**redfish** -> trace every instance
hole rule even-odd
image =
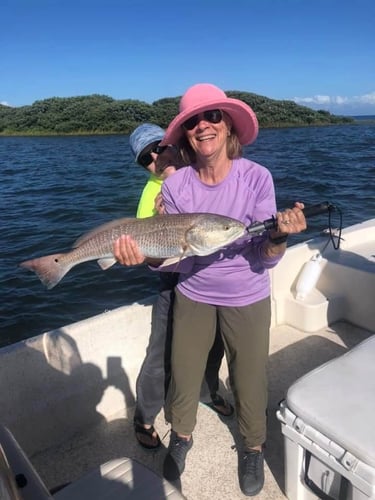
[[[164,259],[163,266],[176,263],[185,258],[193,255],[202,256],[209,255],[233,242],[246,234],[246,226],[241,222],[232,218],[215,214],[205,213],[159,215],[142,219],[134,218],[122,218],[100,226],[79,238],[73,245],[71,251],[44,256],[23,262],[19,265],[34,272],[49,290],[58,284],[68,271],[78,264],[96,259],[100,267],[104,270],[112,266],[116,261],[113,252],[113,244],[122,235],[129,235],[135,240],[143,254],[147,257],[159,259]]]

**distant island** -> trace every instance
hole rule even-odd
[[[123,100],[116,100],[108,96],[95,94],[91,95],[65,98],[55,97],[36,101],[31,105],[19,107],[12,107],[0,105],[0,135],[6,136],[17,135],[63,135],[98,134],[129,134],[135,127],[144,122],[149,122],[157,124],[165,128],[177,114],[180,96],[163,98],[150,104],[142,101],[129,99]],[[316,111],[288,100],[276,100],[248,92],[234,91],[226,91],[229,97],[240,99],[249,104],[256,113],[261,128],[281,127],[322,126],[335,124],[354,123],[355,120],[350,117],[336,116],[324,110]]]

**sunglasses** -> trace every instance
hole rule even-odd
[[[151,153],[154,153],[159,155],[165,151],[168,147],[168,145],[164,146],[156,145],[151,148],[151,149],[144,153],[140,155],[137,161],[138,164],[145,168],[147,168],[154,160],[152,156],[151,157]]]
[[[221,122],[223,118],[222,111],[218,109],[213,109],[215,110],[208,110],[203,112],[203,113],[195,115],[185,121],[182,126],[187,130],[191,130],[195,127],[202,118],[201,117],[203,114],[203,119],[211,123],[216,124]]]

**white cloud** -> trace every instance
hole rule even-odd
[[[319,104],[326,104],[330,103],[330,98],[329,96],[321,95],[316,95],[315,97],[314,95],[315,102]]]
[[[347,104],[348,103],[348,99],[347,97],[337,96],[332,99],[334,99],[333,101],[334,103],[339,105],[343,104]]]
[[[312,97],[302,97],[304,98],[295,97],[292,99],[296,102],[300,104],[330,104],[331,102],[331,97],[329,96],[320,95],[316,95]]]
[[[317,110],[322,109],[329,111],[335,114],[362,115],[375,115],[375,91],[370,92],[370,93],[359,96],[339,96],[317,95],[306,97],[294,97],[293,99],[296,103],[310,107]]]
[[[354,96],[350,97],[342,96],[337,96],[317,95],[310,97],[294,97],[293,99],[296,103],[303,104],[328,105],[339,105],[362,104],[375,104],[375,91],[371,92],[371,93],[360,96]]]
[[[4,106],[10,106],[8,107],[12,106],[6,101],[0,101],[0,104]]]
[[[366,104],[375,104],[375,91],[371,92],[362,96],[355,97],[358,101],[359,102]]]

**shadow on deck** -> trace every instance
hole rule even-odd
[[[345,322],[338,322],[328,328],[313,334],[306,334],[291,327],[281,326],[272,330],[269,363],[268,437],[265,450],[266,466],[266,482],[264,490],[258,495],[258,499],[284,499],[284,459],[283,440],[280,423],[276,417],[279,402],[284,398],[290,385],[301,376],[320,365],[338,356],[371,335],[371,332],[355,327]],[[162,466],[169,440],[169,428],[165,423],[162,414],[158,416],[156,426],[162,439],[162,449],[157,452],[147,452],[139,447],[135,439],[132,426],[132,409],[126,413],[114,415],[108,423],[103,417],[100,423],[56,449],[49,449],[30,458],[48,487],[52,488],[79,478],[88,470],[111,459],[126,456],[137,460],[161,475]],[[238,486],[236,445],[241,443],[235,418],[226,419],[218,415],[202,403],[198,411],[198,420],[194,435],[194,446],[188,455],[186,469],[181,480],[181,490],[188,500],[234,500],[244,498]],[[233,402],[232,395],[229,389],[228,375],[225,362],[220,373],[222,384],[220,392]]]

